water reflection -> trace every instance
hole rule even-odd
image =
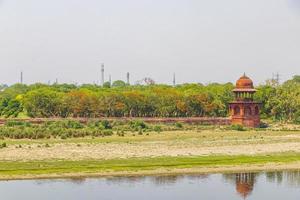
[[[223,175],[224,180],[234,185],[235,185],[236,192],[244,199],[251,195],[252,191],[253,192],[256,181],[256,177],[257,177],[260,175],[256,173],[237,173],[235,174],[227,174]]]
[[[267,172],[266,174],[266,178],[268,182],[269,182],[280,184],[285,183],[289,186],[292,187],[300,187],[300,171],[292,171],[288,172]]]
[[[247,173],[242,173],[240,174],[236,174],[236,191],[245,199],[251,194],[254,188],[255,180],[255,174]]]
[[[171,185],[173,185],[182,180],[187,179],[191,181],[196,180],[201,180],[206,179],[210,176],[208,175],[195,175],[191,176],[179,175],[174,176],[174,175],[172,176],[157,176],[151,177],[151,179],[156,186]]]
[[[300,171],[289,171],[287,172],[277,172],[255,173],[246,173],[224,174],[222,176],[225,182],[230,183],[234,188],[236,192],[242,199],[246,199],[251,196],[251,195],[255,189],[256,184],[258,177],[265,177],[266,181],[269,183],[283,184],[284,183],[291,187],[300,187]],[[185,179],[192,181],[199,181],[209,179],[212,175],[203,174],[205,175],[189,175],[163,176],[141,177],[122,177],[106,178],[106,181],[113,184],[120,183],[134,184],[148,180],[157,186],[169,186],[174,185],[178,182],[180,182]]]
[[[275,183],[279,185],[282,184],[286,184],[291,187],[300,187],[300,171],[289,171],[285,172],[276,172],[254,173],[242,173],[226,174],[222,174],[223,182],[226,183],[230,183],[242,197],[246,197],[250,195],[255,188],[255,185],[259,177],[264,177],[268,183]],[[203,174],[198,175],[177,175],[155,176],[137,176],[119,177],[95,178],[78,178],[55,180],[36,180],[35,183],[38,184],[46,184],[56,182],[68,182],[73,184],[80,185],[90,180],[97,180],[101,181],[105,180],[106,184],[134,184],[149,181],[154,185],[158,186],[168,186],[173,185],[183,180],[198,181],[208,179],[214,175]]]
[[[140,199],[151,199],[177,200],[186,198],[190,200],[203,199],[203,200],[210,199],[238,200],[243,199],[270,199],[277,200],[285,198],[290,200],[294,199],[298,199],[300,192],[300,171],[294,171],[292,172],[278,172],[256,173],[245,173],[200,175],[156,176],[145,176],[94,178],[80,178],[74,179],[23,181],[16,181],[0,182],[0,194],[4,193],[4,197],[11,195],[19,195],[8,191],[13,190],[17,187],[25,194],[28,193],[28,198],[34,194],[39,195],[32,191],[38,191],[46,194],[50,190],[56,191],[51,197],[57,197],[57,192],[61,196],[69,195],[69,199],[83,199],[85,194],[91,195],[89,199],[119,199],[122,197],[129,200]],[[20,199],[16,197],[4,199]],[[36,199],[34,197],[29,199]]]

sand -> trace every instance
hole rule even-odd
[[[223,142],[208,143],[200,142],[198,143],[192,140],[179,141],[175,142],[172,140],[168,141],[151,141],[128,143],[97,143],[99,144],[81,143],[78,147],[78,143],[59,143],[51,144],[50,147],[45,147],[37,144],[23,145],[22,148],[16,148],[18,145],[9,145],[9,147],[0,149],[0,160],[5,161],[12,161],[49,160],[55,159],[78,160],[101,159],[129,158],[134,157],[148,157],[171,156],[198,156],[219,154],[224,155],[249,155],[274,153],[291,152],[300,152],[300,142],[290,140],[282,142],[268,142],[248,144],[244,142],[238,142],[234,144],[222,143]]]

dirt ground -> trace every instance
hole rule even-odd
[[[125,136],[123,139],[116,136],[110,138],[96,139],[86,139],[60,140],[54,140],[46,146],[47,140],[41,141],[11,141],[6,141],[9,147],[0,149],[0,160],[11,161],[47,160],[58,159],[76,160],[99,159],[112,159],[119,158],[142,157],[177,156],[194,156],[218,154],[227,155],[241,155],[239,154],[250,155],[289,152],[300,152],[300,132],[225,132],[207,131],[198,133],[190,131],[191,132],[169,132],[158,134],[153,133],[148,136]]]

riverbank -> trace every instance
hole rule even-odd
[[[0,144],[5,144],[0,150],[0,179],[4,180],[15,179],[52,178],[77,177],[110,176],[162,175],[169,174],[208,173],[254,171],[300,170],[300,131],[285,131],[254,130],[244,131],[225,131],[221,129],[212,129],[210,130],[190,130],[151,132],[141,135],[134,133],[127,133],[123,136],[114,135],[105,137],[91,137],[62,139],[58,138],[33,140],[25,139],[8,139],[0,140]]]
[[[84,160],[100,160],[123,159],[140,158],[163,157],[184,157],[195,156],[228,155],[228,156],[241,155],[277,154],[287,152],[293,152],[300,153],[300,131],[235,131],[213,130],[203,130],[199,131],[191,130],[186,131],[165,131],[160,133],[150,132],[146,134],[140,135],[136,133],[128,133],[124,136],[115,135],[111,136],[94,138],[92,137],[61,139],[42,139],[38,140],[20,139],[10,139],[0,140],[0,144],[5,143],[6,147],[0,149],[0,161],[33,161],[56,160],[69,160],[73,161]]]
[[[92,160],[70,161],[57,160],[41,161],[36,161],[0,162],[0,180],[30,179],[61,178],[95,177],[112,176],[133,176],[156,175],[198,174],[215,173],[246,172],[271,171],[286,170],[300,170],[300,154],[290,153],[284,153],[282,154],[247,156],[230,156],[222,155],[191,157],[169,157],[147,158],[116,159],[112,160]]]

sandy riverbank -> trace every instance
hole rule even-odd
[[[248,131],[244,132],[232,131],[222,131],[208,130],[199,132],[191,131],[184,131],[156,133],[150,133],[149,135],[135,136],[128,134],[124,137],[114,136],[102,138],[85,138],[61,140],[62,139],[38,140],[5,140],[8,147],[0,149],[0,179],[24,179],[47,178],[78,177],[111,176],[161,175],[168,174],[211,173],[245,171],[259,171],[292,170],[300,169],[300,131]],[[155,166],[151,160],[152,158],[156,162]],[[173,163],[170,167],[167,163]],[[164,156],[167,160],[162,159]],[[234,158],[234,162],[230,161]]]
[[[214,155],[218,154],[223,155],[248,155],[265,154],[289,152],[300,152],[300,132],[296,131],[282,132],[259,132],[255,131],[243,132],[205,131],[201,132],[187,131],[179,131],[177,132],[166,132],[159,134],[153,133],[148,136],[135,136],[129,135],[125,137],[112,136],[112,137],[92,139],[92,138],[62,140],[10,140],[6,141],[9,147],[0,149],[0,160],[5,161],[20,161],[61,159],[68,160],[87,160],[129,158],[135,157],[188,156],[199,156]]]

